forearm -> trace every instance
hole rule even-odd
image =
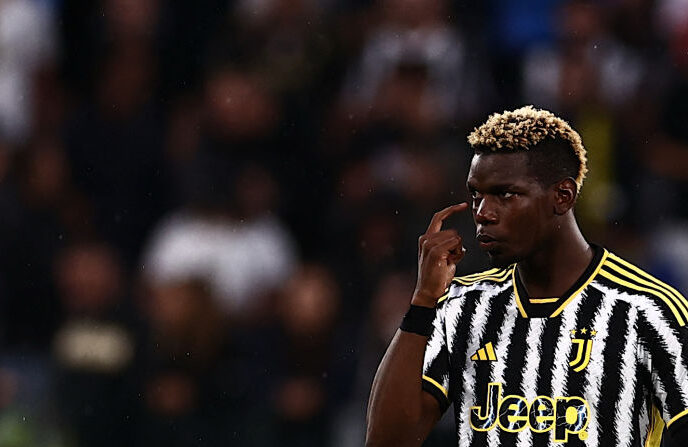
[[[420,446],[440,415],[439,405],[433,397],[423,391],[421,380],[424,354],[427,341],[427,337],[399,330],[392,341],[378,369],[373,384],[368,408],[366,446],[373,447],[390,445],[397,446]]]

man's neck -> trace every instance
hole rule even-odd
[[[564,294],[584,272],[594,257],[594,250],[584,238],[574,218],[566,220],[556,232],[554,237],[540,250],[528,258],[519,262],[517,272],[530,297],[558,297]]]

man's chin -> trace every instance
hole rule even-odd
[[[487,255],[491,267],[496,268],[506,268],[519,261],[518,257],[507,255],[503,253],[487,251]]]

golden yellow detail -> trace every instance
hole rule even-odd
[[[658,292],[656,290],[643,287],[630,283],[606,271],[600,271],[600,275],[612,281],[630,288],[638,291],[647,292],[652,294],[658,297],[664,301],[670,309],[675,316],[680,326],[684,326],[685,322],[677,310],[672,301],[668,299],[665,295]]]
[[[645,274],[645,279],[635,275],[628,270],[622,267],[620,267],[608,261],[605,266],[637,282],[664,294],[672,300],[682,312],[684,317],[688,320],[688,308],[686,303],[684,303],[685,297],[682,301],[679,297],[684,298],[678,292],[672,293],[668,286],[663,286],[659,284],[659,280],[654,279],[649,275]]]
[[[687,415],[688,415],[688,408],[672,418],[666,425],[667,425],[667,429],[669,427],[675,422],[679,419]]]
[[[422,378],[436,387],[446,396],[444,397],[448,397],[448,393],[446,389],[443,386],[433,379],[423,374]]]
[[[532,298],[528,300],[530,301],[528,302],[535,304],[541,304],[557,302],[560,298]]]
[[[677,298],[683,302],[686,308],[688,308],[688,300],[679,292],[674,288],[640,269],[632,264],[613,254],[610,254],[610,259],[611,259],[619,263],[645,277],[650,280],[655,282],[659,285],[667,289],[674,294]]]
[[[646,439],[645,447],[660,447],[665,424],[661,415],[657,407],[653,405],[652,409],[651,422],[647,438]]]
[[[528,318],[527,314],[521,302],[520,298],[516,284],[515,273],[516,269],[515,268],[511,271],[512,275],[512,281],[515,298],[517,305],[522,317],[524,318]]]

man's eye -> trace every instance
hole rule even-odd
[[[501,195],[503,198],[508,199],[516,195],[512,192],[502,192]]]

